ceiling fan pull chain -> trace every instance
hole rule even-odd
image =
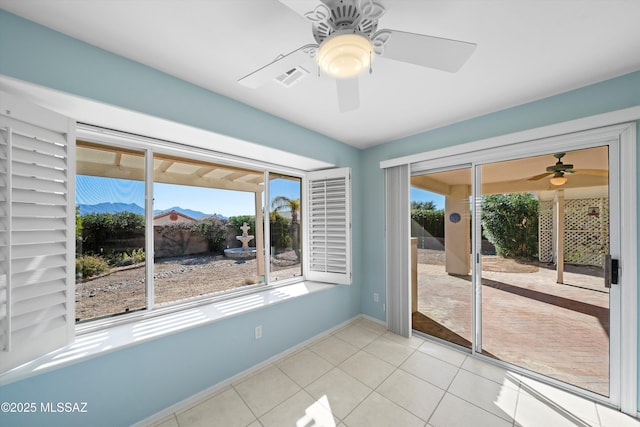
[[[369,59],[369,73],[372,74],[372,53],[370,49],[369,54],[370,58]]]

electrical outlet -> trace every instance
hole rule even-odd
[[[262,325],[259,325],[255,327],[255,338],[256,340],[262,338]]]
[[[379,302],[379,295],[378,293],[374,293],[373,296],[374,303],[375,302]]]

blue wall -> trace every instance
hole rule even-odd
[[[282,303],[260,310],[133,347],[0,388],[0,400],[51,401],[89,401],[90,413],[82,416],[39,419],[21,417],[4,422],[0,417],[0,424],[98,425],[108,418],[110,425],[127,424],[141,419],[360,313],[384,320],[385,287],[384,278],[384,184],[380,161],[633,106],[640,105],[640,71],[563,94],[455,124],[390,143],[360,151],[227,98],[58,33],[0,10],[0,73],[47,87],[317,159],[353,168],[354,220],[354,283]],[[265,335],[259,342],[251,339],[254,325],[263,324]],[[380,302],[373,303],[373,292],[381,294]]]
[[[77,414],[0,414],[0,426],[124,426],[140,420],[259,363],[280,352],[349,319],[354,311],[349,286],[338,286],[333,290],[320,292],[279,303],[224,321],[217,322],[135,346],[8,385],[0,388],[0,401],[23,402],[53,402],[87,402],[87,413]],[[253,339],[254,329],[259,323],[263,328],[263,339]]]
[[[367,267],[363,270],[362,313],[384,320],[381,305],[385,302],[374,303],[372,296],[375,292],[385,296],[384,239],[384,175],[379,166],[381,161],[511,133],[603,113],[640,105],[640,72],[636,72],[527,104],[479,117],[368,149],[361,156],[361,180],[365,185],[364,191],[367,196],[362,202],[362,210],[368,214],[362,219],[364,230],[362,246],[364,260],[375,260],[367,263]],[[640,143],[640,132],[638,132],[638,143]],[[637,199],[640,205],[640,194]],[[636,153],[640,156],[640,150]]]
[[[129,425],[238,373],[290,347],[360,314],[361,262],[360,250],[355,249],[353,260],[353,283],[282,302],[272,306],[116,352],[8,385],[0,388],[0,401],[43,402],[88,402],[88,414],[21,415],[14,418],[0,413],[0,425],[93,425]],[[0,10],[0,74],[102,102],[257,143],[353,169],[353,195],[362,194],[359,170],[359,150],[269,115],[243,104],[48,29]],[[252,338],[256,324],[263,325],[263,338],[257,341]],[[353,206],[354,217],[361,217],[360,198],[355,196]],[[361,227],[353,230],[353,242],[361,243]]]
[[[381,161],[475,141],[575,119],[640,105],[640,71],[616,78],[544,99],[433,130],[374,147],[364,151],[361,157],[361,181],[366,184],[364,190],[367,195],[363,200],[362,208],[367,214],[363,221],[364,229],[368,231],[363,236],[363,255],[365,260],[384,260],[384,175],[380,167]],[[385,295],[384,271],[384,262],[371,262],[363,272],[362,307],[363,313],[384,320],[381,308],[382,301],[378,304],[373,303],[372,294],[376,292]]]

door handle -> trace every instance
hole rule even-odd
[[[618,284],[619,274],[619,259],[613,259],[610,254],[606,254],[604,262],[604,284],[606,288],[611,288],[611,284]]]

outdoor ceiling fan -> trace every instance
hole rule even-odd
[[[305,45],[285,55],[280,55],[272,62],[238,80],[239,83],[251,88],[256,88],[274,79],[288,87],[300,78],[311,73],[315,61],[319,70],[336,79],[339,111],[344,112],[355,110],[359,107],[359,89],[358,76],[367,71],[372,72],[372,63],[376,56],[449,72],[457,72],[476,49],[476,44],[472,43],[388,29],[377,30],[378,20],[386,11],[384,5],[372,0],[319,0],[322,2],[313,11],[305,13],[304,17],[311,22],[312,30],[316,43]]]
[[[532,177],[527,180],[532,181],[536,181],[544,178],[548,176],[553,175],[550,180],[551,184],[558,186],[565,184],[567,181],[567,177],[564,177],[565,173],[576,173],[608,177],[608,171],[600,169],[584,169],[574,170],[573,164],[566,164],[562,162],[562,159],[566,153],[554,153],[553,156],[558,160],[555,164],[547,167],[546,172]]]

